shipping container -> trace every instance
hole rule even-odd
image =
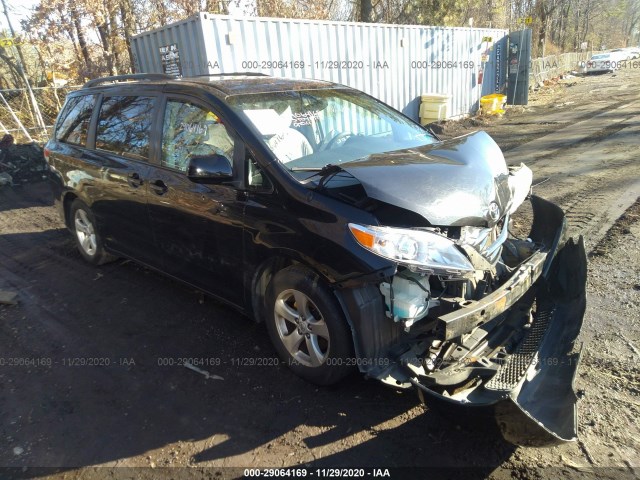
[[[245,18],[199,13],[185,20],[133,36],[132,41],[136,72],[145,73],[167,73],[186,77],[198,75],[240,72],[259,72],[278,77],[322,79],[350,86],[368,93],[418,121],[420,96],[427,93],[448,94],[449,98],[446,110],[448,118],[457,118],[476,112],[481,96],[492,93],[505,93],[508,30],[473,28],[453,28],[250,17]]]

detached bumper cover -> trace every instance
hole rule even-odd
[[[575,342],[580,332],[586,307],[586,256],[583,240],[581,236],[576,244],[571,238],[559,253],[554,266],[554,275],[550,284],[551,302],[547,311],[548,326],[529,365],[517,387],[509,392],[509,403],[496,405],[496,419],[506,439],[516,444],[542,444],[557,441],[571,441],[577,439],[577,397],[574,390],[574,381],[581,353]]]

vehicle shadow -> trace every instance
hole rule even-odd
[[[299,431],[301,425],[319,432],[295,437],[302,447],[291,449],[323,453],[296,463],[313,468],[361,468],[365,467],[390,468],[418,468],[431,469],[464,467],[470,469],[468,473],[483,479],[511,456],[517,447],[503,440],[494,422],[487,418],[468,424],[452,416],[419,404],[413,392],[400,392],[381,390],[382,386],[373,381],[364,386],[357,378],[352,384],[338,388],[321,405],[315,400],[317,414],[300,416],[294,421],[290,421],[277,438],[280,439],[289,432]],[[241,455],[247,451],[247,445],[235,443],[231,439],[194,455],[194,462],[203,464],[207,462]],[[363,395],[368,395],[369,400],[363,400]]]
[[[488,474],[515,451],[494,431],[460,424],[420,405],[414,392],[397,392],[356,374],[334,388],[319,388],[299,379],[277,360],[264,328],[233,310],[201,296],[192,289],[126,260],[95,268],[83,262],[67,232],[61,229],[34,233],[0,235],[0,276],[3,288],[15,289],[19,294],[19,305],[0,306],[0,340],[4,350],[0,381],[0,406],[2,435],[9,440],[0,444],[0,466],[19,468],[24,476],[37,476],[94,465],[125,466],[148,466],[152,460],[160,466],[253,466],[270,467],[286,465],[412,467],[473,466]],[[206,373],[223,378],[219,380],[185,367],[186,359]]]

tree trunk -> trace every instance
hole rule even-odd
[[[564,8],[561,11],[559,22],[557,38],[556,43],[561,47],[562,51],[565,51],[567,42],[567,34],[569,19],[569,15],[571,7],[571,1],[568,1]]]
[[[81,24],[79,15],[77,10],[75,6],[71,4],[70,12],[73,23],[75,29],[75,33],[78,40],[79,47],[87,69],[90,73],[92,66],[87,44],[83,28]]]
[[[107,68],[109,72],[109,75],[116,75],[116,71],[113,58],[109,30],[109,26],[106,20],[103,16],[99,15],[95,15],[95,24],[98,31],[107,64]]]
[[[119,70],[120,62],[120,57],[119,52],[117,47],[117,43],[118,25],[116,17],[116,7],[115,3],[111,0],[107,0],[105,3],[105,7],[107,11],[109,41],[111,48],[111,52],[113,56],[114,66],[116,73],[116,75]]]
[[[360,22],[373,22],[373,9],[372,0],[360,0]]]
[[[72,22],[69,22],[68,27],[65,31],[66,35],[71,42],[77,59],[79,63],[83,61],[81,51],[78,45],[77,38],[75,34],[75,27]],[[53,56],[49,47],[46,47],[50,58]]]
[[[132,18],[133,14],[131,2],[130,0],[120,0],[119,6],[122,20],[125,39],[126,46],[129,58],[130,66],[129,71],[133,73],[135,66],[134,55],[131,46],[131,38],[134,33]]]
[[[166,6],[163,0],[155,1],[154,2],[156,9],[157,20],[160,25],[165,25],[169,23],[168,18],[168,14]],[[255,3],[258,4],[258,1]]]
[[[14,62],[13,59],[5,55],[0,50],[0,60],[3,60],[8,67],[10,72],[13,79],[13,88],[21,88],[22,83],[23,83],[20,72],[17,66]],[[8,79],[4,78],[2,79],[5,81]]]
[[[576,10],[576,14],[574,26],[575,31],[574,42],[574,47],[575,49],[579,48],[580,44],[580,33],[579,29],[580,23],[580,9],[578,4],[578,8]]]
[[[538,0],[536,7],[538,19],[538,45],[537,45],[539,57],[544,57],[545,53],[546,32],[547,28],[547,12],[545,8],[544,4],[542,0]]]
[[[628,25],[625,32],[626,33],[625,40],[625,46],[628,48],[633,41],[633,33],[636,28],[638,24],[638,16],[632,12],[628,12],[627,19]]]
[[[217,14],[228,15],[229,13],[229,0],[205,0],[205,11],[211,13]]]
[[[583,16],[583,29],[581,38],[581,42],[586,41],[588,35],[590,24],[590,18],[591,0],[587,0]],[[600,45],[596,46],[596,50],[600,50]],[[593,44],[592,47],[593,49]]]

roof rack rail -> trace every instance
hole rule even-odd
[[[264,73],[256,72],[231,72],[229,73],[221,73],[203,74],[191,76],[185,78],[195,78],[205,77],[228,76],[270,76]]]
[[[137,74],[130,74],[111,76],[90,80],[83,85],[83,88],[89,88],[103,83],[124,81],[137,80],[174,80],[177,78],[171,75],[156,73],[141,73]]]

